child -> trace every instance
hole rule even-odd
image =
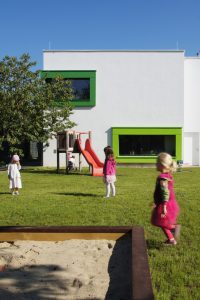
[[[68,171],[71,171],[75,169],[75,155],[74,157],[70,151],[68,154],[68,167],[67,165]]]
[[[106,154],[107,150],[112,150],[111,146],[107,145],[109,146],[106,146],[104,149],[104,153],[106,157]]]
[[[8,166],[8,173],[9,183],[9,187],[11,191],[12,195],[19,195],[19,188],[22,188],[21,180],[21,176],[19,171],[21,168],[19,156],[15,154],[16,155],[13,155],[11,162]]]
[[[112,196],[114,197],[116,194],[115,184],[114,184],[116,180],[116,163],[114,159],[114,154],[112,149],[110,148],[112,147],[105,147],[104,150],[105,156],[106,156],[103,168],[103,173],[104,175],[103,180],[106,185],[106,194],[105,198],[109,198],[110,196],[110,186],[112,189]]]
[[[172,159],[171,155],[167,153],[160,153],[157,158],[157,162],[156,166],[160,174],[157,178],[156,183],[154,194],[154,198],[155,208],[153,209],[151,221],[153,225],[160,227],[163,231],[167,238],[165,244],[170,245],[176,245],[177,243],[176,239],[177,239],[180,232],[180,225],[176,225],[176,219],[178,215],[179,211],[179,207],[176,201],[174,192],[173,183],[174,183],[172,175],[172,171],[175,171],[176,167],[176,163]]]

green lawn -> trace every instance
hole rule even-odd
[[[30,225],[34,226],[43,225],[111,225],[115,226],[124,225],[140,225],[144,227],[148,250],[149,261],[154,291],[156,298],[161,300],[182,299],[200,300],[200,236],[199,232],[200,222],[200,168],[185,169],[181,172],[174,173],[176,196],[181,208],[179,221],[182,225],[181,239],[179,244],[175,247],[165,247],[162,243],[165,238],[159,228],[151,226],[150,221],[152,196],[157,172],[152,168],[117,168],[117,197],[108,199],[103,198],[105,188],[101,178],[88,176],[88,174],[56,174],[54,169],[33,168],[21,171],[23,187],[19,196],[13,196],[9,194],[7,174],[5,171],[0,171],[0,226],[11,225]]]

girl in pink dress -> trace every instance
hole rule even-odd
[[[112,196],[114,197],[116,194],[115,184],[116,178],[116,163],[114,159],[114,154],[112,149],[110,148],[112,147],[107,146],[104,150],[105,156],[106,156],[103,168],[103,176],[104,174],[103,180],[106,185],[106,194],[105,198],[109,198],[111,189],[112,189]]]
[[[176,220],[179,213],[179,207],[177,202],[175,198],[174,187],[173,188],[174,183],[172,173],[176,168],[176,164],[168,153],[160,153],[157,158],[157,162],[156,166],[160,174],[157,178],[156,183],[154,194],[154,202],[155,206],[152,213],[151,222],[154,225],[160,227],[163,231],[167,238],[166,244],[171,245],[176,245],[177,243],[176,239],[177,239],[180,232],[180,225],[176,225]]]

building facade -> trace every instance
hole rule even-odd
[[[103,148],[107,145],[111,145],[114,150],[117,163],[155,163],[156,157],[159,152],[164,151],[171,153],[175,160],[180,160],[189,165],[200,165],[200,159],[199,147],[200,143],[200,122],[198,116],[200,105],[198,99],[200,95],[200,58],[186,58],[183,51],[57,51],[49,50],[43,52],[43,75],[49,78],[60,76],[71,81],[74,92],[74,114],[70,118],[78,124],[73,130],[80,131],[92,131],[92,145],[98,157],[103,161],[104,157]],[[56,166],[56,140],[50,140],[50,146],[43,152],[43,166]]]

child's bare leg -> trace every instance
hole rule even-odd
[[[110,195],[110,184],[108,183],[106,183],[106,197],[109,197]]]
[[[112,196],[115,196],[116,195],[116,191],[115,184],[113,183],[111,183],[112,192]]]

